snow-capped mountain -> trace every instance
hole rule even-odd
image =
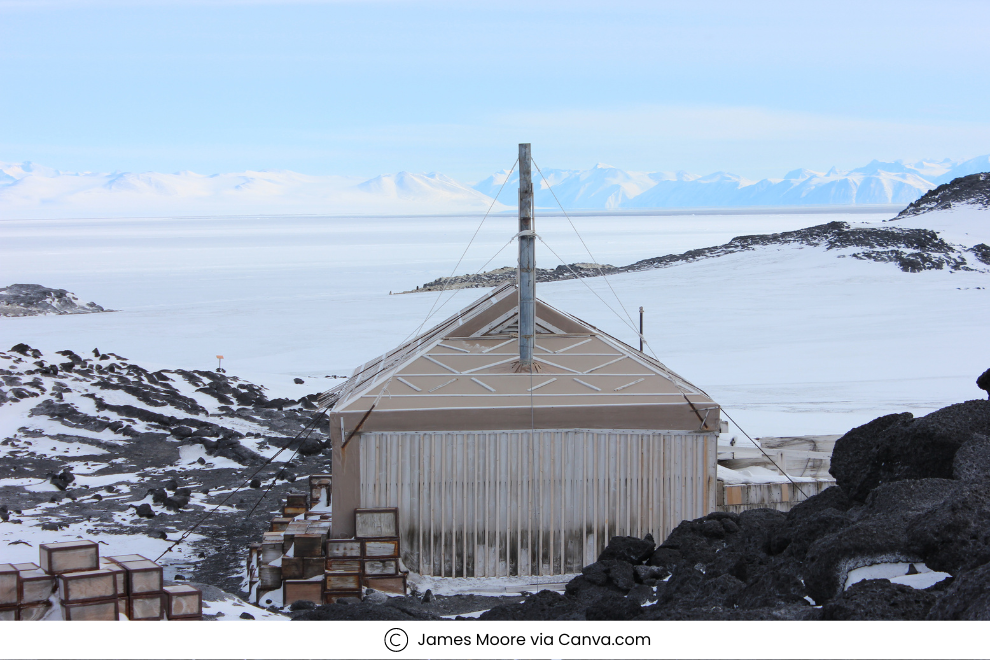
[[[153,172],[71,173],[29,163],[0,164],[0,218],[276,214],[344,215],[470,213],[514,208],[519,171],[500,171],[472,186],[439,173],[424,174],[405,172],[381,175],[365,181],[358,177],[306,175],[290,171],[252,171],[207,175],[186,171],[169,174]],[[633,172],[600,163],[587,170],[534,169],[535,202],[538,208],[574,210],[615,210],[632,209],[909,204],[931,189],[961,176],[990,171],[990,154],[960,162],[925,160],[913,163],[874,161],[845,173],[834,167],[826,173],[801,168],[790,171],[781,178],[752,180],[726,171],[701,176],[685,172]]]
[[[253,171],[208,175],[185,171],[170,174],[153,172],[67,173],[26,163],[13,165],[0,163],[0,217],[76,217],[132,215],[143,216],[229,214],[384,214],[474,212],[486,210],[492,201],[488,196],[441,174],[414,174],[406,172],[381,176],[365,181],[357,177],[307,175],[289,171]],[[495,210],[506,208],[499,204]]]

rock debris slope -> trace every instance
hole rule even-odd
[[[5,557],[30,546],[36,559],[36,543],[85,537],[155,556],[197,522],[260,469],[252,485],[232,496],[189,538],[162,561],[179,565],[186,579],[209,583],[231,592],[240,591],[246,545],[267,530],[267,522],[296,476],[330,471],[324,428],[319,427],[304,441],[295,440],[313,417],[315,395],[296,400],[268,399],[263,388],[222,373],[182,369],[150,371],[118,355],[95,350],[85,356],[66,349],[50,356],[21,343],[0,354],[0,463],[0,547]],[[275,486],[250,519],[247,514],[273,479]],[[285,447],[277,459],[267,466],[266,461]],[[282,466],[295,453],[292,463]]]

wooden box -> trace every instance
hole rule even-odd
[[[154,562],[145,558],[123,561],[118,557],[109,557],[126,571],[127,593],[132,596],[146,594],[161,593],[163,582],[162,568]]]
[[[161,591],[157,593],[145,593],[134,595],[133,593],[128,599],[128,619],[135,621],[162,620],[164,613],[164,607],[163,605],[164,597]]]
[[[301,580],[303,573],[303,558],[289,557],[283,557],[281,561],[281,575],[283,580]]]
[[[362,561],[362,573],[367,576],[393,576],[398,575],[398,559],[367,559]]]
[[[347,591],[360,590],[361,586],[361,577],[359,573],[349,574],[329,573],[325,575],[326,591]]]
[[[329,558],[360,558],[362,555],[362,542],[357,540],[343,539],[328,539],[326,543],[326,556]]]
[[[110,599],[101,601],[93,601],[82,603],[60,603],[63,619],[67,621],[118,621],[118,599]]]
[[[259,591],[270,591],[281,588],[282,584],[282,568],[278,566],[273,566],[263,565],[259,567]]]
[[[23,604],[18,607],[18,620],[23,621],[41,621],[51,608],[51,603],[47,601],[34,603]]]
[[[362,594],[360,590],[356,591],[325,592],[324,591],[323,604],[329,604],[336,603],[341,598],[347,597],[360,599]]]
[[[363,541],[363,549],[362,556],[366,558],[399,558],[399,541],[396,537],[389,539],[368,539]]]
[[[39,545],[40,568],[50,574],[58,574],[67,572],[97,570],[99,566],[99,545],[91,540],[74,541],[43,544]]]
[[[293,520],[290,518],[280,517],[272,518],[270,532],[281,532],[285,530],[288,525]]]
[[[302,579],[308,579],[323,575],[325,568],[325,558],[321,556],[317,557],[302,557],[303,569]]]
[[[318,534],[296,534],[293,539],[293,555],[296,557],[318,557],[323,556],[324,552],[323,543],[326,538]]]
[[[362,583],[365,588],[371,588],[386,593],[407,594],[407,574],[401,574],[397,576],[363,576]]]
[[[116,586],[115,573],[108,570],[99,569],[92,571],[85,571],[59,574],[58,579],[58,590],[61,601],[68,604],[90,601],[115,599],[118,595]]]
[[[22,572],[26,571],[35,570],[40,570],[40,566],[32,562],[27,562],[21,563],[12,564],[17,570]]]
[[[56,588],[55,577],[40,570],[40,568],[35,568],[37,569],[20,571],[20,588],[19,603],[37,603],[48,600]]]
[[[128,583],[126,571],[117,563],[106,557],[100,557],[100,569],[110,571],[114,574],[116,594],[119,598],[128,595]]]
[[[117,601],[118,603],[118,620],[127,619],[129,611],[129,599],[126,597],[118,597]]]
[[[355,510],[355,538],[363,538],[398,537],[398,508],[364,508]]]
[[[14,605],[12,606],[4,606],[0,607],[0,622],[5,621],[18,621],[19,611],[18,606]]]
[[[304,513],[308,508],[308,498],[306,493],[291,491],[286,494],[285,506],[291,508],[302,508]]]
[[[361,573],[361,559],[336,559],[328,558],[326,561],[325,573]]]
[[[20,571],[11,564],[0,564],[0,606],[17,605],[19,598],[20,576]]]
[[[305,580],[286,580],[283,585],[283,603],[289,605],[300,600],[308,601],[318,604],[322,602],[322,598],[323,586],[321,581]]]
[[[294,518],[301,515],[305,514],[308,510],[304,507],[292,507],[287,505],[282,507],[282,517],[287,517]]]
[[[325,493],[329,494],[332,481],[331,475],[323,474],[309,476],[309,495],[312,508],[319,506],[324,499],[323,494]],[[328,496],[325,500],[330,501]]]
[[[202,594],[200,590],[188,585],[173,585],[164,587],[164,591],[166,606],[166,617],[171,620],[181,618],[202,617]]]
[[[279,532],[269,532],[264,534],[263,542],[261,546],[260,561],[263,564],[269,564],[276,560],[284,554],[285,548],[284,534]]]

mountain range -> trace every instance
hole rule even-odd
[[[518,174],[500,171],[472,186],[436,172],[427,174],[404,172],[381,175],[365,181],[359,177],[302,174],[284,170],[205,175],[187,171],[169,174],[154,172],[65,172],[31,163],[0,163],[0,218],[270,214],[392,214],[473,213],[486,210],[506,211],[514,207]],[[845,173],[834,168],[825,173],[804,169],[792,170],[779,179],[752,180],[723,171],[701,176],[685,172],[631,172],[600,163],[587,170],[550,169],[534,172],[535,200],[537,208],[576,210],[618,211],[647,209],[886,204],[909,204],[939,185],[968,174],[990,171],[990,154],[963,161],[873,162]]]

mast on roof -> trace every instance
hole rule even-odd
[[[535,337],[535,244],[532,177],[531,172],[531,143],[520,143],[519,148],[519,258],[518,265],[519,301],[518,305],[519,313],[518,333],[519,337],[519,371],[533,371],[533,352]]]

